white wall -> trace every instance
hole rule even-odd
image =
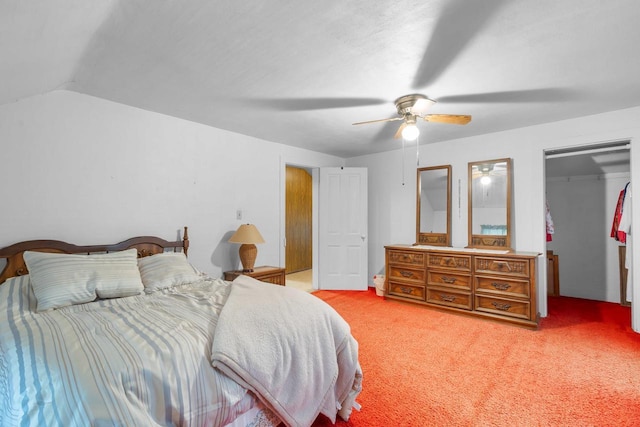
[[[283,160],[311,166],[340,166],[345,162],[339,158],[268,142],[179,119],[68,91],[57,91],[0,106],[0,145],[3,161],[0,167],[0,192],[2,223],[0,227],[0,247],[28,239],[58,239],[77,244],[115,243],[135,235],[155,235],[174,241],[183,225],[189,226],[191,244],[190,258],[196,267],[217,276],[223,271],[238,267],[237,245],[226,243],[231,234],[242,222],[256,223],[267,243],[258,246],[257,265],[285,265],[280,255],[281,213]],[[236,220],[237,209],[243,210],[243,220]]]
[[[640,149],[636,149],[640,135],[640,107],[624,110],[456,140],[424,144],[420,148],[420,167],[452,164],[452,244],[455,248],[467,245],[467,162],[504,158],[513,158],[514,225],[514,236],[511,243],[517,251],[534,251],[543,254],[546,250],[544,214],[545,186],[544,163],[544,150],[616,140],[631,140],[631,178],[640,181]],[[347,159],[347,166],[361,166],[369,168],[370,215],[369,266],[370,276],[384,269],[384,245],[398,243],[413,243],[415,239],[415,154],[407,153],[404,160],[404,166],[407,174],[414,174],[411,179],[405,179],[406,184],[402,186],[401,174],[402,166],[401,149],[395,151]],[[546,262],[539,262],[538,279],[538,306],[542,316],[546,316]],[[633,306],[633,328],[640,331],[640,303]],[[633,201],[634,222],[640,221],[640,201]],[[634,253],[634,265],[640,265],[640,250]],[[634,281],[634,293],[640,296],[640,281]],[[427,124],[420,137],[423,141],[429,138]]]

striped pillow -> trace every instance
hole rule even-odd
[[[130,249],[124,251],[101,254],[80,255],[76,254],[61,254],[26,251],[23,256],[29,272],[33,290],[37,300],[37,311],[41,311],[93,301],[96,297],[105,298],[111,298],[129,296],[138,294],[144,289],[137,265],[137,249]]]
[[[178,252],[166,252],[138,259],[138,264],[146,293],[158,290],[193,282],[201,278],[195,269],[188,261],[184,253]]]

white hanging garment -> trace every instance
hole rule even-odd
[[[546,215],[545,215],[547,242],[551,241],[552,240],[552,236],[554,233],[554,225],[552,217],[550,212],[548,200],[546,202]]]

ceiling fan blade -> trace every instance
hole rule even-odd
[[[345,108],[386,104],[390,102],[386,99],[372,98],[342,97],[344,98],[320,97],[311,97],[309,98],[263,98],[248,100],[254,105],[258,105],[267,108],[283,111],[294,111]]]
[[[403,120],[403,117],[396,117],[394,118],[379,119],[375,120],[367,121],[353,123],[353,125],[359,125],[366,124],[383,122],[387,122],[394,121]]]
[[[394,136],[394,139],[398,139],[402,137],[402,132],[407,125],[406,121],[405,123],[402,123],[397,130]]]
[[[577,92],[566,88],[542,88],[538,89],[492,92],[482,93],[446,96],[438,98],[440,102],[477,103],[515,103],[538,102],[551,102],[564,101],[576,99]]]
[[[464,125],[470,122],[472,117],[469,115],[460,115],[438,114],[430,114],[423,117],[425,121],[451,124]]]
[[[503,0],[490,0],[479,2],[470,2],[460,1],[446,2],[439,19],[435,25],[432,34],[414,78],[413,85],[414,89],[424,88],[435,81],[454,61],[464,50],[469,41],[473,39],[487,23],[507,1]]]

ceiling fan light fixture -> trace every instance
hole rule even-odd
[[[420,132],[418,128],[415,124],[410,124],[406,126],[405,126],[403,130],[402,131],[402,136],[405,140],[409,141],[413,141],[417,139],[419,135]]]
[[[490,176],[486,175],[483,175],[480,180],[481,184],[483,185],[487,185],[491,183],[491,179]]]

